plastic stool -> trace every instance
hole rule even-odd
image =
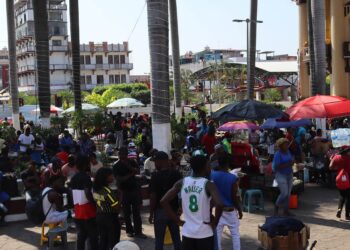
[[[41,245],[42,245],[47,242],[48,242],[48,249],[53,249],[54,245],[54,242],[58,242],[60,241],[63,245],[65,248],[67,245],[67,230],[68,226],[66,221],[61,223],[55,224],[46,224],[45,221],[42,225],[41,236]],[[48,230],[46,234],[45,232],[45,228],[48,227]]]
[[[257,189],[249,189],[251,190],[246,190],[243,201],[243,210],[249,213],[254,210],[260,210],[264,211],[264,200],[262,191]],[[257,197],[259,198],[259,202],[257,205],[253,205],[253,198],[254,198]]]

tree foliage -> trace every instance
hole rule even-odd
[[[282,99],[282,97],[280,91],[274,88],[269,88],[271,89],[266,89],[264,93],[265,95],[265,100],[268,102],[272,102],[281,101]]]

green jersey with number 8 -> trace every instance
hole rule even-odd
[[[183,227],[182,234],[189,238],[201,239],[213,236],[213,231],[210,225],[206,224],[210,222],[210,201],[211,199],[208,195],[206,191],[206,185],[208,181],[206,178],[194,177],[187,177],[183,179],[183,183],[181,191],[182,207],[184,218],[185,223]]]

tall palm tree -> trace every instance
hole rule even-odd
[[[168,0],[147,0],[148,24],[150,56],[151,70],[151,80],[152,118],[153,142],[154,148],[168,152],[171,147],[170,112],[169,87],[169,27]]]
[[[247,91],[248,99],[253,99],[254,97],[255,74],[256,49],[256,42],[257,18],[258,0],[251,0],[250,14],[249,33],[249,37],[248,44],[249,44],[247,60]]]
[[[81,111],[82,107],[81,94],[81,89],[80,66],[80,47],[79,24],[79,0],[69,0],[70,13],[70,17],[71,39],[71,51],[72,55],[73,77],[73,89],[75,108],[77,111]]]
[[[174,79],[173,83],[174,85],[174,93],[175,101],[176,113],[177,117],[182,115],[181,108],[181,87],[180,64],[180,56],[179,39],[178,26],[177,9],[177,5],[176,0],[169,0],[170,23],[171,31],[172,50],[173,64],[173,73]]]
[[[16,130],[20,130],[19,113],[19,106],[18,89],[18,85],[16,59],[16,46],[15,27],[14,10],[13,8],[14,4],[14,0],[6,0],[7,16],[7,23],[8,37],[9,57],[10,85],[10,90],[12,106],[12,115],[13,125]]]
[[[37,77],[38,95],[42,127],[46,128],[50,127],[50,105],[51,99],[50,84],[49,63],[49,59],[48,20],[47,5],[47,1],[39,0],[33,0],[34,24],[35,30],[36,52]]]
[[[314,44],[314,39],[313,32],[314,34],[313,28],[312,15],[311,4],[311,0],[307,0],[308,18],[308,40],[309,60],[310,82],[311,92],[310,90],[311,95],[316,95],[317,93],[317,89],[318,89],[317,85],[315,61]]]
[[[326,71],[327,63],[326,59],[325,26],[325,0],[311,0],[311,9],[313,32],[313,38],[315,58],[315,71],[316,75],[317,91],[316,93],[312,93],[313,95],[318,94],[325,94],[326,88]]]

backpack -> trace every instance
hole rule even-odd
[[[343,190],[350,189],[349,173],[343,169],[341,169],[336,178],[336,186],[339,190]]]
[[[27,216],[29,221],[36,225],[41,225],[45,220],[51,209],[53,205],[52,203],[50,207],[46,214],[44,214],[43,207],[43,201],[44,197],[48,195],[48,193],[53,190],[51,189],[44,193],[45,194],[40,193],[31,197],[30,199],[26,201],[25,210]]]

